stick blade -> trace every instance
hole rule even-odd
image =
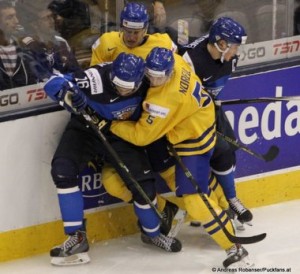
[[[241,244],[251,244],[259,242],[265,239],[267,235],[266,233],[256,235],[247,237],[240,237],[232,235],[231,234],[227,235],[228,238],[231,242]]]
[[[269,150],[265,155],[264,153],[263,157],[267,163],[268,162],[273,160],[278,156],[279,152],[279,147],[278,147],[274,145],[272,145],[269,149]]]

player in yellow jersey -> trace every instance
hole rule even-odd
[[[134,54],[145,59],[149,52],[158,45],[169,49],[175,52],[178,48],[167,34],[162,34],[158,33],[152,34],[147,34],[147,30],[149,25],[149,16],[146,8],[143,4],[131,2],[126,4],[121,13],[120,16],[121,27],[120,32],[113,32],[105,33],[93,44],[92,51],[91,66],[100,63],[113,61],[121,52],[130,53]],[[118,189],[114,187],[114,177],[118,175],[113,169],[106,166],[103,170],[103,181],[107,181],[106,188],[111,188],[107,191],[118,191],[113,195],[128,202],[131,196],[129,192],[116,190]],[[169,227],[171,226],[172,220],[178,209],[176,205],[165,201],[161,196],[158,196],[158,208],[169,222]],[[171,160],[164,165],[168,168],[171,164]],[[168,234],[167,232],[163,234]]]
[[[120,17],[121,27],[120,32],[115,31],[102,34],[97,41],[93,44],[92,49],[91,66],[100,63],[113,61],[121,52],[130,53],[134,54],[145,59],[147,55],[151,50],[153,48],[159,45],[166,48],[176,51],[177,47],[170,37],[166,34],[154,33],[156,34],[147,34],[147,30],[149,25],[149,18],[146,7],[142,4],[138,3],[128,3],[122,11]]]
[[[231,235],[235,233],[231,220],[209,193],[210,160],[216,140],[215,115],[214,105],[210,96],[205,92],[199,79],[186,62],[180,56],[165,48],[155,47],[146,58],[146,75],[150,82],[150,86],[143,104],[143,111],[138,121],[131,121],[113,122],[111,126],[111,132],[127,141],[139,146],[146,146],[166,135],[168,141],[175,149],[196,180],[200,189],[206,195],[209,202]],[[223,263],[226,268],[235,264],[249,266],[248,253],[241,245],[232,243],[227,237],[212,215],[206,204],[202,200],[194,185],[190,182],[183,170],[176,163],[175,170],[176,195],[182,197],[186,210],[192,218],[200,220],[205,230],[220,247],[227,252],[227,257]],[[143,235],[142,240],[147,243],[147,236]]]

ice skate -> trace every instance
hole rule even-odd
[[[224,260],[223,265],[226,268],[234,267],[235,268],[240,267],[244,268],[248,268],[254,266],[254,263],[249,260],[248,253],[246,249],[240,245],[238,244],[233,245],[230,249],[226,250],[227,256],[228,257]]]
[[[70,235],[66,241],[62,245],[52,248],[50,252],[51,260],[51,264],[56,265],[62,266],[67,265],[73,265],[89,263],[90,259],[88,255],[89,245],[86,235],[86,232],[78,230],[74,234]]]
[[[228,200],[230,207],[237,217],[237,219],[242,227],[244,223],[250,225],[252,225],[251,222],[253,218],[253,216],[251,212],[244,206],[238,198],[233,198]],[[239,226],[238,222],[237,225],[238,226]],[[241,229],[239,230],[243,230],[245,229]]]
[[[163,218],[163,223],[160,228],[161,233],[165,235],[168,235],[172,227],[173,220],[175,216],[178,211],[178,206],[168,201],[167,200],[165,206],[161,214]]]
[[[241,223],[238,219],[238,217],[236,213],[229,207],[227,210],[225,210],[228,216],[232,221],[232,223],[234,226],[235,230],[244,231],[245,229],[244,223]],[[248,225],[252,225],[249,221],[247,224]]]
[[[166,236],[162,234],[160,234],[157,236],[152,238],[147,235],[143,233],[141,235],[141,239],[144,243],[149,244],[151,244],[160,248],[168,252],[178,252],[180,251],[182,247],[181,243],[178,239]]]

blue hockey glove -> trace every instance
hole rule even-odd
[[[74,86],[72,90],[71,99],[73,109],[77,110],[75,111],[79,113],[80,113],[86,108],[87,104],[87,98],[85,94],[76,86]]]
[[[87,106],[87,97],[78,87],[72,83],[68,81],[63,81],[65,82],[61,83],[61,87],[59,91],[53,96],[53,94],[51,94],[53,99],[55,98],[56,101],[67,110],[72,113],[78,114],[79,113]],[[50,92],[47,92],[47,88],[45,85],[45,89],[48,94],[48,96]]]
[[[59,102],[59,104],[65,108],[70,112],[78,114],[80,112],[87,106],[87,98],[85,94],[80,90],[80,88],[71,82],[71,78],[68,74],[63,77],[57,75],[52,75],[45,85],[44,89],[48,96],[55,101]]]

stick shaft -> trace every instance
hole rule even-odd
[[[237,104],[256,103],[270,102],[283,101],[287,101],[296,100],[300,100],[300,96],[284,96],[280,97],[263,97],[259,98],[243,99],[236,99],[221,101],[216,101],[218,102],[222,105],[232,105]]]

